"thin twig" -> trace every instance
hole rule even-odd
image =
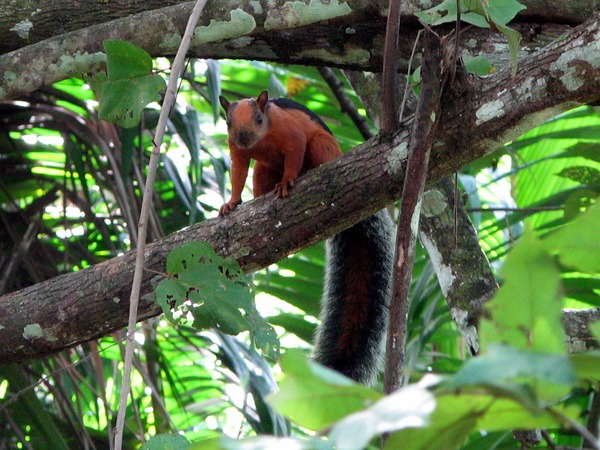
[[[585,439],[587,445],[591,448],[595,450],[600,450],[600,443],[596,437],[584,426],[567,416],[550,407],[544,409],[549,412],[553,416],[574,429],[579,435]]]
[[[416,52],[417,47],[423,30],[419,30],[415,39],[411,53],[407,70],[404,91],[401,104],[399,110],[399,123],[402,123],[407,100],[409,95],[410,83],[410,78],[412,71],[412,66]]]
[[[141,284],[143,275],[144,257],[146,245],[147,222],[153,196],[153,189],[160,153],[160,147],[163,140],[169,113],[175,101],[178,80],[185,64],[185,60],[197,22],[208,0],[198,0],[195,5],[187,24],[185,32],[173,63],[163,104],[153,140],[153,145],[143,197],[138,226],[138,243],[136,257],[136,263],[130,298],[130,310],[128,322],[128,332],[126,340],[126,346],[123,379],[119,408],[115,430],[114,450],[121,450],[122,446],[123,430],[128,397],[130,390],[130,380],[134,346],[134,336],[137,320],[137,314]]]
[[[328,67],[319,67],[319,72],[328,85],[340,104],[342,111],[346,113],[357,127],[364,139],[368,139],[374,136],[374,133],[365,117],[360,114],[354,103],[348,95],[346,94],[343,83],[337,77],[332,69]]]
[[[388,134],[397,129],[399,123],[398,118],[399,109],[398,104],[398,72],[401,55],[399,48],[399,38],[401,7],[401,0],[390,0],[385,39],[382,79],[382,110],[381,133]]]

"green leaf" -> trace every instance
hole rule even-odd
[[[521,10],[526,9],[526,6],[521,4],[516,0],[497,0],[489,1],[473,0],[481,5],[485,14],[496,26],[501,25],[505,25],[511,21]]]
[[[599,196],[599,192],[593,189],[583,187],[575,190],[569,194],[564,203],[564,219],[568,221],[572,221],[596,202]]]
[[[576,353],[569,356],[579,379],[583,380],[600,381],[600,350],[593,350],[580,353]],[[597,340],[600,336],[600,321],[590,325],[590,326]]]
[[[457,15],[456,0],[444,0],[442,3],[430,9],[415,13],[415,15],[427,24],[433,26],[456,21],[457,19]],[[464,18],[461,14],[461,17],[464,21]]]
[[[219,61],[211,59],[206,60],[207,66],[206,74],[209,99],[212,109],[214,122],[216,123],[220,117],[220,110],[221,108],[219,100],[219,96],[221,93],[221,74]]]
[[[519,350],[508,346],[495,346],[490,347],[487,354],[469,360],[448,382],[448,388],[453,389],[470,386],[485,386],[500,394],[514,398],[526,405],[535,405],[535,398],[539,398],[549,401],[557,401],[567,394],[576,381],[575,373],[568,357],[564,355]],[[523,384],[533,389],[536,396],[532,398],[528,389],[523,389]]]
[[[598,143],[579,142],[565,151],[564,154],[570,156],[580,156],[600,164],[600,149]]]
[[[406,428],[424,427],[428,422],[430,415],[435,410],[436,401],[432,394],[425,388],[416,385],[412,385],[400,389],[383,398],[364,410],[351,414],[335,424],[329,435],[330,440],[336,444],[338,448],[348,450],[360,450],[366,447],[371,440],[378,435],[395,431]]]
[[[521,38],[520,33],[506,26],[507,23],[515,17],[517,13],[526,7],[515,0],[495,0],[491,2],[478,0],[461,0],[460,5],[461,10],[460,19],[466,22],[481,28],[489,28],[491,25],[506,36],[509,45],[511,66],[513,67],[513,77],[516,73],[519,45]],[[434,7],[414,14],[426,23],[433,26],[456,21],[458,19],[457,0],[446,0]]]
[[[562,296],[559,272],[552,258],[545,250],[543,245],[530,231],[526,231],[509,255],[502,269],[505,281],[493,299],[485,305],[492,318],[482,320],[480,333],[482,352],[491,344],[502,343],[511,345],[519,349],[564,354],[566,350],[561,320],[562,314]]]
[[[145,76],[123,80],[107,80],[102,83],[99,90],[100,104],[98,113],[100,118],[104,120],[117,123],[123,127],[128,128],[136,126],[140,121],[142,111],[149,103],[159,101],[161,98],[160,91],[164,90],[165,84],[163,78],[158,75],[149,74]]]
[[[479,56],[465,60],[465,66],[468,72],[473,73],[480,76],[490,75],[495,69],[487,58],[483,56]]]
[[[587,166],[571,166],[564,169],[557,175],[575,181],[582,184],[596,185],[600,186],[600,170],[593,167]]]
[[[129,42],[118,40],[107,40],[103,42],[107,58],[107,73],[109,78],[113,80],[127,79],[148,74],[152,69],[152,59],[150,55],[142,49]]]
[[[425,428],[406,429],[391,435],[387,440],[385,446],[386,450],[402,449],[407,450],[439,450],[442,438],[444,450],[460,449],[470,434],[477,430],[492,431],[496,430],[529,429],[555,427],[561,425],[560,419],[548,412],[542,411],[532,412],[517,402],[510,399],[496,398],[492,395],[479,393],[473,394],[445,394],[437,396],[437,406],[431,417],[430,425]],[[567,417],[576,418],[580,411],[576,408],[565,408],[559,412]]]
[[[253,342],[269,357],[277,358],[279,350],[279,342],[273,329],[259,314],[256,309],[250,283],[235,260],[223,258],[215,253],[211,246],[205,242],[193,242],[182,245],[170,252],[167,258],[167,271],[171,277],[160,282],[156,290],[156,298],[168,319],[174,322],[179,321],[170,309],[178,309],[182,312],[176,316],[186,321],[189,313],[194,317],[193,326],[198,329],[215,328],[227,334],[236,334],[250,329]]]
[[[178,434],[160,434],[162,435],[157,435],[150,439],[142,445],[141,450],[189,450],[190,446],[190,442],[183,436]]]
[[[461,12],[461,20],[476,26],[483,28],[488,28],[490,21],[497,26],[505,25],[513,19],[518,12],[526,8],[526,7],[515,0],[495,0],[491,2],[483,2],[480,0],[461,0],[460,4]],[[452,22],[457,20],[457,0],[446,0],[436,6],[424,11],[415,13],[415,15],[429,25],[437,25]]]
[[[126,128],[130,128],[139,124],[142,110],[150,103],[161,100],[160,92],[165,89],[165,83],[162,77],[152,73],[152,60],[149,54],[133,44],[122,41],[105,41],[104,45],[107,57],[107,74],[101,73],[92,78],[90,82],[98,94],[100,102],[98,113],[100,118],[107,121],[115,122]]]
[[[600,230],[600,203],[596,203],[574,221],[553,233],[543,240],[543,245],[551,252],[557,252],[561,263],[568,267],[571,267],[584,272],[593,274],[600,272],[600,239],[598,239],[598,230]]]
[[[317,437],[306,439],[287,437],[260,436],[241,439],[234,439],[224,436],[220,441],[218,447],[214,447],[192,446],[191,450],[252,450],[279,449],[284,450],[288,449],[299,450],[335,450],[331,443]]]
[[[224,441],[230,439],[225,436],[212,436],[207,438],[197,441],[191,443],[188,450],[221,450],[227,448]]]
[[[509,56],[512,69],[512,76],[515,76],[517,71],[518,65],[518,54],[521,37],[520,33],[505,25],[496,22],[496,27],[500,31],[506,36],[509,46]]]
[[[381,398],[380,394],[345,377],[336,372],[311,362],[298,350],[288,350],[281,359],[280,363],[284,376],[280,383],[280,390],[269,398],[269,402],[282,414],[303,427],[313,430],[318,430],[329,426],[349,414],[363,409]]]
[[[592,333],[596,339],[596,340],[600,341],[600,321],[597,321],[589,325],[589,328]]]
[[[250,329],[250,323],[245,317],[237,302],[224,301],[220,296],[204,292],[201,293],[192,291],[188,295],[188,299],[199,306],[189,308],[194,318],[193,327],[199,330],[214,328],[224,333],[234,335]]]

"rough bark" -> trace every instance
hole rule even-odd
[[[421,242],[427,251],[435,269],[442,292],[447,301],[451,314],[471,352],[476,353],[479,347],[477,331],[477,324],[483,310],[483,304],[495,294],[498,286],[486,256],[479,244],[477,233],[461,200],[460,193],[456,193],[456,185],[450,176],[434,184],[425,194],[419,237]]]
[[[319,2],[307,0],[301,2],[212,0],[208,5],[189,54],[201,58],[234,58],[277,61],[281,63],[334,66],[374,71],[381,70],[383,41],[385,26],[385,4],[364,0]],[[107,22],[102,21],[113,16],[106,9],[92,17],[75,0],[62,2],[65,17],[58,30],[37,36],[35,26],[19,40],[32,44],[15,49],[14,34],[24,33],[17,25],[27,28],[27,20],[50,21],[56,13],[54,3],[24,7],[29,16],[16,15],[19,20],[13,20],[16,0],[11,0],[7,6],[0,6],[0,23],[6,23],[7,40],[0,40],[0,101],[17,97],[57,81],[102,69],[105,60],[102,41],[109,39],[122,39],[135,43],[153,56],[173,56],[178,46],[193,3],[186,2],[158,9],[144,11]],[[545,0],[525,1],[529,8],[518,17],[524,22],[514,25],[524,36],[523,53],[529,53],[567,32],[571,23],[579,23],[590,14],[597,2],[581,2],[574,6],[553,2],[550,10]],[[473,56],[485,53],[499,69],[507,62],[507,45],[501,34],[471,27],[464,35],[465,52]],[[403,37],[400,41],[401,70],[405,69],[419,25],[412,15],[416,7],[408,4],[403,16]],[[127,2],[121,1],[116,7],[128,12]],[[110,9],[115,2],[94,2]],[[84,22],[95,25],[77,28]],[[13,42],[2,48],[2,42]]]
[[[146,268],[162,271],[166,252],[185,241],[202,240],[210,242],[220,254],[235,257],[248,273],[284,258],[288,254],[315,243],[374,213],[401,195],[409,133],[403,127],[389,140],[381,142],[376,138],[352,150],[339,159],[316,169],[299,180],[292,198],[279,201],[268,195],[239,208],[223,220],[211,220],[172,235],[148,246]],[[600,93],[600,20],[594,18],[561,40],[534,56],[521,60],[516,77],[511,77],[509,68],[483,80],[471,80],[459,97],[447,101],[430,163],[429,182],[433,182],[494,150],[501,144],[548,118],[579,104],[598,101]],[[23,290],[0,297],[0,364],[46,355],[122,328],[125,324],[134,255],[128,253],[106,263],[44,282]],[[149,272],[144,279],[140,320],[160,313],[150,294],[157,276]]]
[[[0,6],[0,55],[63,34],[136,14],[179,4],[190,3],[183,0],[147,0],[143,2],[128,0],[99,1],[95,0],[51,0],[42,2],[18,0],[5,0]],[[519,16],[521,20],[539,24],[558,23],[576,25],[589,18],[592,13],[600,8],[600,0],[578,0],[574,1],[554,0],[521,0],[528,7]],[[261,10],[267,12],[272,9],[280,9],[286,1],[268,1],[243,2],[231,0],[213,0],[208,2],[205,10],[206,17],[218,20],[227,20],[227,11],[240,6],[249,13]],[[384,16],[388,2],[374,2],[365,0],[347,2],[353,11],[371,11],[372,15]],[[403,1],[403,23],[410,19],[413,13],[441,1],[427,2],[421,0]]]

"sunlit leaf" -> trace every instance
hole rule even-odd
[[[411,385],[400,389],[383,398],[364,410],[349,415],[334,425],[329,437],[338,447],[348,450],[360,450],[366,447],[371,440],[376,436],[406,428],[416,428],[423,427],[429,423],[429,417],[435,408],[436,402],[434,397],[427,389],[415,385]]]
[[[600,273],[600,239],[598,239],[598,232],[600,229],[600,203],[596,203],[574,221],[544,239],[543,244],[549,251],[558,252],[560,260],[564,265],[580,270],[587,273]]]
[[[491,315],[490,319],[484,319],[481,323],[481,343],[483,351],[492,343],[505,343],[520,349],[563,354],[566,350],[561,322],[562,310],[560,283],[560,275],[551,256],[547,253],[541,242],[530,232],[526,232],[519,242],[510,253],[502,269],[505,281],[493,299],[485,305]]]
[[[298,351],[288,350],[282,358],[280,363],[284,376],[280,383],[280,390],[271,396],[269,401],[279,412],[305,428],[316,430],[326,427],[349,414],[363,409],[381,398],[381,394],[362,386],[339,374],[309,361]]]
[[[164,434],[158,435],[150,439],[142,445],[141,450],[186,450],[190,449],[190,443],[184,436],[177,434]]]
[[[161,281],[156,290],[157,301],[170,320],[177,320],[171,309],[175,308],[181,311],[179,320],[186,322],[188,311],[194,317],[193,325],[199,329],[216,328],[224,333],[236,334],[249,329],[255,344],[271,357],[278,356],[279,344],[275,332],[256,311],[253,294],[248,280],[242,272],[236,261],[223,258],[217,255],[209,244],[202,242],[192,242],[181,246],[170,252],[167,258],[167,271],[171,277]]]

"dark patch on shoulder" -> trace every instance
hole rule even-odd
[[[308,115],[311,119],[316,122],[324,129],[330,134],[333,135],[331,131],[319,116],[309,109],[303,105],[299,103],[289,99],[285,98],[275,98],[273,99],[269,99],[269,103],[273,103],[277,106],[283,109],[295,109],[303,112]]]

